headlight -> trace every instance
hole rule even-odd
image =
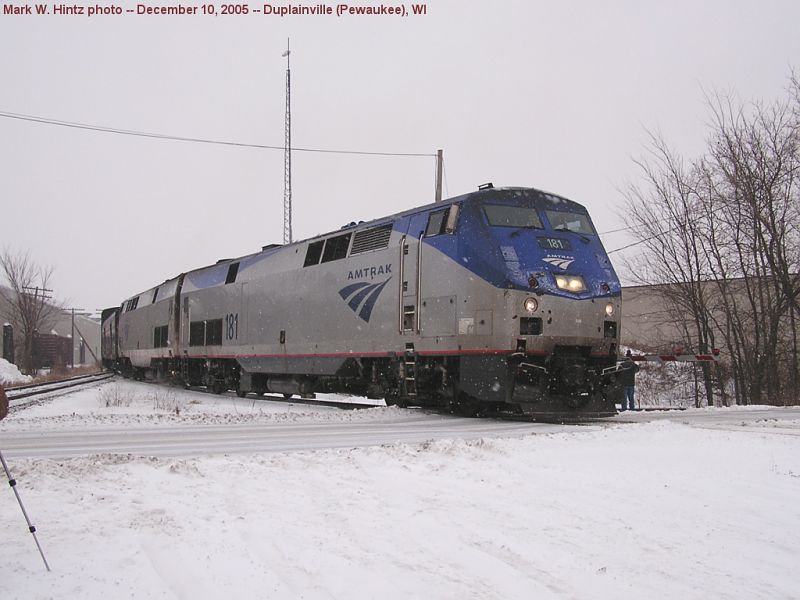
[[[583,279],[581,276],[567,275],[556,275],[555,279],[557,287],[560,289],[575,293],[577,293],[587,290]]]
[[[614,305],[611,303],[607,303],[605,307],[605,311],[606,315],[610,317],[614,314]]]
[[[538,308],[538,302],[535,298],[529,297],[524,302],[524,308],[527,312],[532,313],[536,312]]]

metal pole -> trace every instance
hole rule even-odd
[[[70,362],[73,369],[75,365],[75,333],[77,329],[75,322],[76,313],[79,316],[88,316],[92,314],[84,311],[86,309],[73,307],[71,308],[62,310],[62,314],[66,313],[71,316],[71,358]]]
[[[16,480],[13,479],[5,459],[0,450],[0,461],[9,480],[9,484],[13,490],[20,507],[27,523],[29,531],[32,535],[34,539],[43,561],[46,567],[47,571],[51,570],[47,562],[40,544],[36,535],[36,528],[31,522],[22,502],[19,494],[16,488]]]
[[[437,167],[436,174],[435,197],[435,202],[440,202],[442,199],[442,184],[443,162],[443,150],[439,149],[437,152]]]
[[[290,68],[290,51],[289,40],[287,37],[287,50],[281,55],[287,58],[286,79],[285,135],[285,161],[284,184],[284,220],[283,243],[288,244],[292,243],[292,200],[291,177],[291,100],[290,95],[291,91]]]
[[[71,310],[71,350],[72,348],[71,357],[71,368],[74,369],[75,341],[75,310],[73,307]]]

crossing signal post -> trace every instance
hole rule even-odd
[[[12,477],[10,470],[2,453],[0,450],[0,461],[8,479],[9,484],[13,491],[27,523],[29,532],[31,533],[47,570],[50,571],[50,568],[44,555],[42,548],[36,535],[36,528],[32,523],[23,504],[16,486],[17,484],[16,480]]]

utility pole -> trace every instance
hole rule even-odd
[[[53,290],[51,289],[37,287],[23,286],[22,288],[25,294],[29,296],[33,295],[35,303],[36,302],[41,299],[43,301],[47,300],[52,298],[51,294]],[[30,292],[33,291],[33,294]]]
[[[84,308],[72,308],[68,309],[64,309],[61,313],[71,315],[71,368],[74,368],[75,364],[74,360],[75,352],[75,333],[76,329],[75,322],[75,317],[77,313],[80,316],[89,316],[93,313],[85,312]]]
[[[71,357],[71,366],[74,370],[75,363],[74,365],[75,343],[75,314],[76,308],[71,308],[71,344],[72,348]],[[85,309],[77,309],[82,311]]]
[[[281,55],[287,59],[286,78],[286,96],[285,119],[285,158],[284,181],[284,215],[283,244],[289,244],[292,242],[292,207],[291,202],[292,198],[291,181],[291,112],[290,89],[291,85],[290,78],[290,41],[287,37],[287,50]]]
[[[436,181],[435,190],[435,202],[440,202],[442,199],[442,185],[443,163],[443,150],[439,149],[437,152]]]

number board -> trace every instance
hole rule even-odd
[[[572,249],[570,241],[566,239],[546,237],[537,237],[540,248],[548,250],[570,250]]]

